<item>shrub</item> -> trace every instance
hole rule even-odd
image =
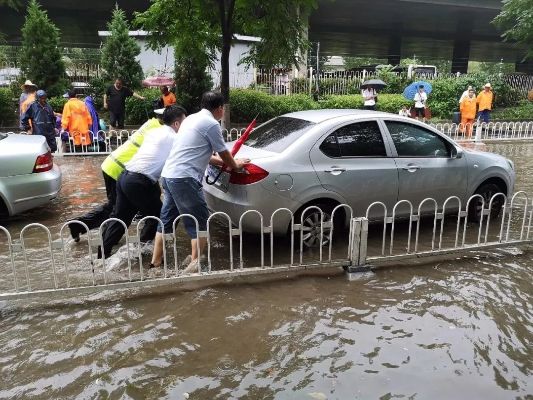
[[[63,108],[66,103],[68,100],[67,98],[59,97],[52,97],[48,99],[48,102],[54,111],[54,112],[61,113],[63,112]]]
[[[177,102],[187,110],[188,114],[196,112],[200,110],[200,105],[202,94],[212,88],[213,84],[211,77],[207,72],[207,66],[206,62],[202,62],[202,58],[198,57],[187,57],[177,57],[175,63],[175,73],[176,93]]]
[[[136,92],[145,98],[145,100],[141,100],[134,97],[130,97],[126,99],[126,105],[125,112],[126,124],[135,125],[141,124],[147,120],[152,114],[154,101],[160,97],[160,90],[156,88],[149,89],[142,89]]]
[[[16,112],[15,102],[13,100],[12,95],[10,90],[6,88],[0,88],[0,126],[7,126],[11,124],[15,121],[18,114]]]
[[[491,117],[492,119],[511,120],[533,120],[533,103],[526,100],[524,100],[517,105],[503,109],[497,109],[492,113]]]

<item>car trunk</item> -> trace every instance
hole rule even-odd
[[[40,135],[27,135],[11,134],[4,137],[0,135],[0,177],[5,177],[32,173],[38,156],[47,153],[49,149],[46,143],[45,137]]]

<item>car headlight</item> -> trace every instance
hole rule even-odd
[[[512,170],[514,171],[514,164],[511,160],[507,159],[507,162]]]

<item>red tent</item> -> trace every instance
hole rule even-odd
[[[154,77],[149,77],[142,81],[143,86],[148,87],[154,87],[167,86],[171,87],[175,85],[175,81],[172,78],[164,76],[152,76]]]

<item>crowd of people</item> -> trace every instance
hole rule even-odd
[[[62,96],[68,99],[61,113],[55,113],[47,100],[47,93],[43,90],[38,90],[37,86],[28,79],[22,86],[22,92],[19,99],[20,128],[28,134],[40,135],[44,136],[52,152],[57,151],[56,137],[61,137],[63,142],[71,141],[78,152],[85,146],[89,146],[97,141],[102,145],[105,138],[97,134],[106,129],[105,124],[99,117],[92,96],[86,96],[82,102],[74,90],[70,90]],[[145,98],[124,85],[121,78],[117,78],[113,84],[108,87],[103,97],[103,107],[109,111],[110,127],[124,129],[126,99],[132,96],[141,100],[145,100]],[[176,96],[164,85],[161,89],[161,95],[158,101],[162,108],[176,103]]]
[[[197,236],[197,229],[206,231],[209,213],[202,189],[202,181],[208,164],[239,170],[250,160],[234,158],[226,147],[219,122],[224,114],[224,98],[219,92],[205,92],[201,100],[201,111],[187,116],[184,108],[176,104],[171,104],[162,109],[155,110],[156,117],[150,119],[127,141],[107,157],[101,165],[108,201],[103,205],[76,219],[82,222],[90,229],[96,228],[109,218],[117,218],[129,227],[136,214],[161,218],[163,225],[159,225],[155,219],[147,219],[140,235],[140,242],[154,241],[154,251],[150,266],[154,268],[161,267],[163,252],[163,234],[172,232],[175,219],[180,215],[187,214],[194,216],[198,222],[198,228],[192,218],[184,218],[184,226],[191,239],[191,253],[182,262],[184,274],[199,271],[201,255],[205,252],[206,240]],[[98,251],[98,258],[109,257],[113,248],[120,240],[124,233],[124,226],[119,221],[109,221],[102,229],[103,242]],[[72,238],[78,242],[86,227],[73,222],[69,227]],[[161,186],[164,194],[161,202]]]

